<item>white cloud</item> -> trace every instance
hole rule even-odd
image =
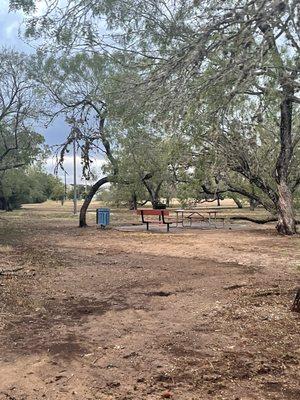
[[[7,39],[10,39],[14,37],[17,37],[18,33],[19,25],[20,24],[19,21],[14,21],[5,27],[5,34]]]
[[[21,11],[17,11],[9,12],[9,0],[0,0],[0,45],[15,48],[19,50],[30,52],[31,50],[29,46],[19,37],[19,29],[21,25],[24,15]]]
[[[7,13],[8,7],[8,0],[0,0],[0,15],[6,13]]]

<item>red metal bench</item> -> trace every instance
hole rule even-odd
[[[141,215],[142,223],[147,225],[147,230],[149,230],[149,224],[163,224],[167,225],[167,232],[169,232],[170,226],[173,222],[177,222],[164,218],[169,216],[169,211],[168,211],[164,209],[159,210],[145,209],[137,209],[137,214]],[[159,219],[155,219],[147,218],[150,216],[157,216],[158,218]]]

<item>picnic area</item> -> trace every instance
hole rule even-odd
[[[205,221],[201,226],[171,227],[169,234],[165,226],[152,226],[148,233],[144,225],[129,225],[140,221],[140,217],[125,209],[111,209],[111,225],[104,230],[96,229],[95,210],[99,205],[94,202],[88,216],[89,228],[80,231],[75,225],[70,201],[63,206],[53,201],[42,204],[26,205],[0,219],[1,289],[0,399],[71,399],[210,399],[298,399],[300,391],[299,382],[299,314],[291,311],[299,270],[300,238],[281,237],[276,234],[273,224],[259,225],[244,221],[232,223],[232,229],[210,226]],[[132,226],[133,230],[121,229]]]
[[[300,0],[0,0],[0,400],[300,400],[300,31]]]

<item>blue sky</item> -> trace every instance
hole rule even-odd
[[[19,51],[29,53],[34,51],[30,45],[20,38],[19,32],[23,17],[22,12],[9,12],[8,0],[0,0],[0,47],[9,47]],[[52,124],[51,126],[46,129],[43,125],[40,125],[37,130],[44,135],[46,143],[50,145],[54,145],[62,143],[66,137],[70,129],[64,122],[64,118],[57,118]],[[67,180],[70,184],[73,180],[73,176],[72,167],[73,163],[72,156],[68,155],[65,160],[65,168],[69,174]],[[53,173],[55,165],[55,160],[50,157],[47,161],[46,168],[49,172]],[[100,170],[103,160],[95,160],[94,163],[96,169],[101,176]],[[81,177],[80,168],[80,161],[78,156],[78,168],[77,176],[79,182]],[[61,172],[60,176],[64,176]]]
[[[29,53],[34,51],[32,47],[20,38],[19,31],[21,23],[22,23],[23,17],[21,12],[9,12],[8,4],[8,0],[0,0],[0,42],[1,46],[10,47],[15,49],[21,51]],[[53,124],[46,130],[43,125],[39,126],[39,130],[44,134],[47,144],[51,145],[58,144],[62,142],[67,133],[69,128],[64,124],[64,120],[62,118],[55,120]]]
[[[8,13],[8,0],[0,0],[0,35],[1,45],[4,45],[19,48],[17,49],[27,50],[28,46],[18,39],[18,31],[21,20],[22,22],[22,17],[20,13]]]

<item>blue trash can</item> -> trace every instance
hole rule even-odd
[[[110,209],[108,208],[98,208],[96,211],[96,222],[103,230],[108,224],[109,226],[110,218]]]

